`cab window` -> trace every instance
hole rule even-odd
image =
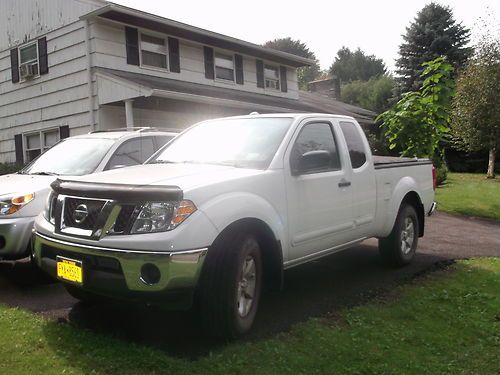
[[[354,123],[350,122],[340,121],[340,126],[346,141],[350,157],[352,168],[356,169],[364,165],[366,161],[366,154],[364,144],[361,135],[356,127]]]
[[[291,152],[290,163],[292,174],[296,175],[325,172],[330,171],[341,170],[341,165],[337,145],[334,136],[331,124],[327,123],[309,123],[302,128],[294,144]]]

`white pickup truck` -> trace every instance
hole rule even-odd
[[[391,265],[401,266],[410,262],[415,254],[418,238],[424,235],[424,218],[433,212],[435,180],[433,166],[429,160],[373,157],[360,125],[351,117],[320,114],[274,114],[236,117],[211,120],[194,125],[156,153],[145,165],[101,173],[68,181],[58,180],[54,182],[44,213],[37,218],[33,238],[33,257],[38,266],[63,282],[70,294],[84,301],[103,297],[155,303],[174,308],[199,307],[203,326],[213,335],[235,337],[248,331],[254,320],[263,286],[281,285],[284,270],[353,246],[370,237],[379,237],[380,255]]]

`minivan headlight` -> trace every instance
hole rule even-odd
[[[186,200],[181,201],[167,202],[148,202],[142,205],[133,225],[130,233],[132,234],[160,232],[172,230],[186,220],[190,215],[196,211],[196,207],[193,202]]]
[[[14,214],[27,204],[33,200],[35,195],[34,193],[27,193],[25,194],[13,194],[6,196],[0,197],[0,216],[4,216]]]

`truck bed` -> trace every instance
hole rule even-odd
[[[399,157],[381,156],[373,155],[373,160],[375,169],[391,168],[411,166],[424,165],[428,164],[432,164],[431,160],[427,159],[411,158]]]

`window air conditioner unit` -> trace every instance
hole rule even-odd
[[[36,63],[26,63],[21,65],[20,66],[20,75],[22,79],[29,79],[34,77],[38,75],[38,64]]]

